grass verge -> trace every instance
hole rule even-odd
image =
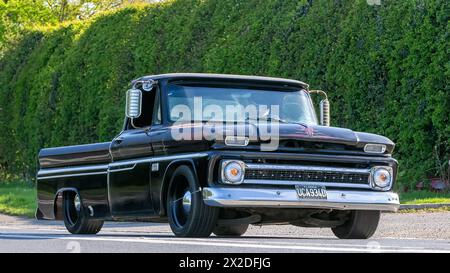
[[[3,213],[11,215],[21,216],[34,217],[35,212],[36,208],[36,192],[35,187],[30,186],[23,183],[8,183],[0,182],[0,213]]]
[[[400,200],[401,204],[434,204],[443,203],[450,204],[450,193],[441,192],[439,193],[427,191],[411,191],[413,192],[399,193],[400,197]]]
[[[448,212],[450,211],[450,207],[446,206],[446,207],[435,208],[417,209],[410,209],[400,210],[396,213],[426,213],[443,212]]]

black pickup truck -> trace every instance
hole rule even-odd
[[[392,191],[397,172],[397,161],[391,157],[395,143],[382,136],[329,126],[329,103],[324,91],[310,90],[307,84],[294,80],[266,77],[208,74],[165,74],[141,77],[131,82],[131,89],[126,92],[126,115],[122,130],[111,142],[42,149],[39,154],[40,168],[37,175],[38,208],[36,218],[63,220],[68,231],[77,234],[94,234],[100,231],[105,221],[133,221],[168,222],[175,236],[204,237],[213,233],[219,236],[238,236],[245,233],[249,225],[288,224],[304,227],[329,227],[338,238],[370,238],[377,228],[381,211],[396,211],[399,206],[398,195]],[[311,94],[324,97],[320,103],[320,118],[317,117]]]

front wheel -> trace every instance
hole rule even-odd
[[[375,232],[378,226],[379,221],[381,213],[380,211],[361,211],[351,211],[348,216],[348,220],[343,224],[339,226],[332,228],[333,233],[340,239],[367,239],[371,237]]]
[[[170,181],[167,194],[167,210],[169,223],[172,230],[175,235],[181,237],[208,237],[212,232],[217,222],[219,212],[218,208],[207,206],[203,201],[202,193],[200,187],[194,174],[188,166],[182,165],[175,170]]]
[[[64,221],[66,228],[70,233],[75,234],[94,234],[98,233],[101,229],[104,222],[101,220],[96,220],[90,219],[87,212],[82,203],[81,197],[78,193],[72,192],[65,192],[63,195],[63,211]]]

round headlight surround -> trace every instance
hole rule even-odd
[[[222,162],[222,167],[221,171],[222,177],[222,181],[223,183],[234,184],[239,184],[243,182],[245,173],[245,163],[241,161],[235,160],[227,160]]]
[[[393,178],[392,170],[390,167],[386,167],[382,166],[384,167],[374,167],[372,170],[371,175],[372,187],[376,189],[387,190],[391,189]]]

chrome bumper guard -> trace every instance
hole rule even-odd
[[[262,207],[295,208],[309,208],[326,209],[349,210],[364,210],[397,211],[399,207],[399,198],[397,194],[392,192],[361,191],[353,190],[327,190],[327,200],[298,199],[296,189],[256,188],[206,187],[203,190],[203,196],[205,204],[216,207]]]

